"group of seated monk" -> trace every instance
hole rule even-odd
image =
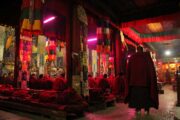
[[[124,85],[125,87],[125,78],[123,73],[119,73],[116,77],[112,76],[109,76],[108,78],[107,74],[104,74],[103,77],[97,77],[93,78],[92,75],[88,75],[88,81],[89,89],[99,89],[102,91],[100,92],[106,93],[108,92],[113,94],[117,96],[123,97],[124,95],[125,89]]]
[[[106,91],[111,89],[111,86],[108,80],[107,75],[108,74],[104,74],[103,77],[99,77],[93,78],[92,75],[88,75],[88,81],[89,89],[100,89],[103,93],[106,92]]]
[[[31,75],[29,82],[29,88],[34,89],[49,89],[49,90],[51,89],[59,91],[62,91],[66,89],[67,87],[67,81],[65,79],[65,75],[63,72],[61,75],[55,78],[52,78],[48,76],[39,75],[39,78],[35,77],[37,76],[33,74],[34,75]]]
[[[14,77],[12,72],[7,73],[9,74],[5,73],[0,77],[0,84],[6,84],[15,85],[13,84],[14,82]]]

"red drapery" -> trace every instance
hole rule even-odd
[[[170,15],[165,15],[153,18],[148,18],[141,20],[136,20],[128,22],[122,23],[120,26],[120,28],[124,28],[129,27],[138,26],[150,23],[152,23],[164,21],[177,19],[177,17],[180,17],[180,12],[175,13]]]
[[[145,37],[147,38],[143,37],[142,38],[130,28],[121,28],[121,29],[123,32],[125,34],[130,38],[136,42],[140,44],[144,42],[156,42],[163,41],[167,40],[180,39],[180,35],[169,35],[159,36]]]

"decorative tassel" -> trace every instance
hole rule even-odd
[[[41,31],[41,21],[39,20],[34,20],[34,23],[32,29],[33,30]]]

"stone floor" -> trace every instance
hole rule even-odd
[[[87,113],[86,112],[85,117],[77,119],[80,120],[178,120],[178,117],[180,119],[180,107],[177,107],[175,106],[176,102],[176,91],[175,93],[172,89],[172,86],[168,85],[167,85],[163,88],[165,91],[165,93],[159,95],[160,105],[158,110],[152,109],[150,111],[150,115],[145,115],[143,110],[142,112],[142,115],[136,115],[134,109],[129,109],[127,105],[122,103],[118,103],[113,107],[107,108],[106,110],[102,110],[94,113]],[[0,120],[46,120],[46,119],[40,116],[30,115],[31,114],[26,114],[19,112],[15,112],[11,113],[6,111],[0,110]],[[174,117],[176,116],[177,118]]]
[[[145,115],[143,110],[141,111],[142,113],[142,115],[136,115],[134,109],[130,109],[129,110],[128,105],[121,103],[117,103],[115,107],[112,107],[102,111],[99,111],[95,113],[86,113],[85,117],[78,120],[174,120],[176,115],[179,119],[178,115],[180,115],[180,108],[178,108],[175,106],[176,102],[176,92],[173,91],[171,85],[168,85],[163,88],[165,90],[164,94],[160,94],[159,97],[159,101],[160,105],[158,110],[155,109],[151,109],[150,111],[150,115]]]

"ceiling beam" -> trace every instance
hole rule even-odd
[[[109,16],[105,15],[102,14],[101,11],[100,12],[98,8],[97,10],[94,6],[90,6],[90,5],[86,3],[87,4],[83,4],[83,6],[86,10],[86,12],[97,19],[99,19],[108,20],[109,24],[114,28],[118,30],[120,30],[119,25],[115,24],[113,20],[112,22],[112,20]]]
[[[113,22],[116,23],[118,22],[118,15],[114,12],[110,6],[109,7],[107,3],[105,3],[105,1],[102,2],[98,0],[87,0],[86,3],[89,3],[94,6],[96,10],[99,10],[102,15],[106,15],[106,16],[110,17]]]
[[[147,18],[154,17],[162,15],[170,14],[176,12],[180,10],[179,1],[180,0],[169,0],[171,1],[160,2],[154,5],[148,6],[144,8],[140,8],[124,12],[119,13],[119,21],[120,23],[123,22],[131,21],[141,19]]]

